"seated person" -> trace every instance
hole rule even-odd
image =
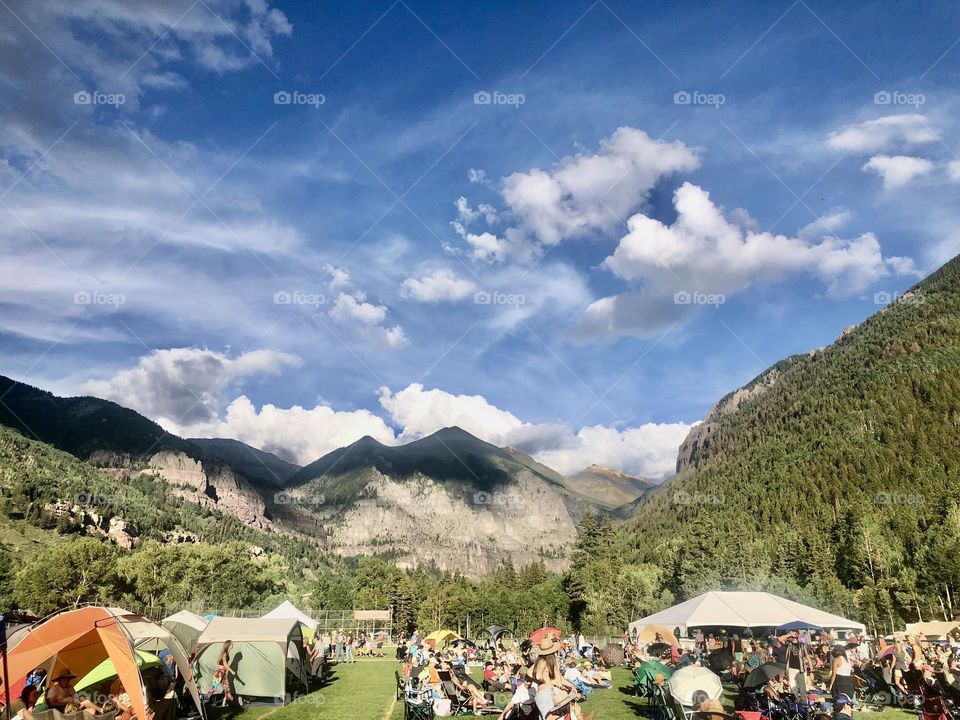
[[[19,699],[22,706],[13,717],[13,720],[34,720],[34,708],[37,702],[38,694],[37,686],[31,685],[26,685],[20,694]]]
[[[494,668],[494,664],[489,661],[484,665],[482,687],[489,691],[498,692],[502,692],[508,689],[501,681],[500,677]]]
[[[486,707],[492,705],[491,701],[485,697],[483,691],[479,688],[472,684],[464,682],[456,673],[450,672],[449,664],[445,663],[442,666],[443,673],[449,675],[450,680],[465,702],[470,704],[473,714],[477,714],[478,707]]]
[[[47,706],[62,713],[68,712],[68,708],[85,710],[94,714],[99,714],[103,709],[88,699],[76,693],[71,686],[72,682],[77,677],[68,671],[64,671],[54,678],[53,684],[46,691],[45,701]]]
[[[537,687],[527,669],[523,669],[521,676],[522,681],[518,684],[510,700],[499,716],[498,720],[519,720],[527,718],[540,718],[535,702]]]
[[[111,699],[117,706],[117,716],[119,720],[134,720],[136,717],[130,697],[119,678],[117,678],[111,685],[109,694]],[[147,716],[144,720],[154,720],[154,713],[149,706],[146,709]]]

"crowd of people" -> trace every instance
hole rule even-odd
[[[401,638],[397,648],[397,658],[401,664],[397,682],[408,703],[429,705],[432,715],[446,716],[467,709],[477,715],[496,715],[501,720],[559,720],[567,715],[572,720],[589,720],[579,704],[594,690],[611,687],[610,673],[598,651],[591,645],[578,646],[574,637],[564,641],[552,634],[545,634],[539,641],[492,638],[482,647],[465,640],[456,640],[441,649],[415,632],[409,639]],[[497,693],[505,694],[508,699],[497,703]],[[471,675],[470,667],[479,671],[476,678]]]
[[[719,630],[714,633],[697,631],[691,642],[666,642],[659,635],[650,643],[639,644],[627,635],[624,639],[627,661],[636,671],[646,662],[653,660],[663,663],[672,672],[695,664],[708,668],[738,690],[735,710],[759,710],[774,718],[806,717],[821,711],[831,711],[836,716],[849,716],[857,705],[904,705],[920,711],[926,698],[945,698],[948,708],[952,702],[960,702],[960,637],[950,637],[943,641],[931,642],[922,635],[900,635],[872,640],[854,633],[835,635],[825,631],[798,629],[762,637],[744,636]],[[642,674],[638,674],[638,686],[643,683]],[[662,683],[667,680],[661,676],[654,680]],[[700,713],[708,714],[704,703]]]

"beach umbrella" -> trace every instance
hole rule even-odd
[[[672,671],[667,665],[655,660],[648,660],[641,663],[636,672],[637,677],[651,680],[655,679],[657,675],[662,675],[665,680],[671,677]]]
[[[532,632],[529,639],[535,644],[539,644],[548,634],[559,640],[561,636],[561,632],[557,628],[551,627],[543,627]]]
[[[746,688],[755,688],[763,685],[786,672],[786,666],[778,663],[766,663],[756,668],[749,673],[743,685]]]
[[[707,668],[694,665],[691,665],[676,671],[671,677],[669,683],[670,693],[677,701],[686,706],[693,706],[693,695],[698,691],[702,691],[711,700],[719,700],[723,694],[723,688],[719,677]]]
[[[118,675],[112,660],[108,658],[104,660],[96,666],[75,684],[75,690],[80,691],[99,684]],[[160,665],[160,659],[155,655],[143,651],[137,650],[136,655],[137,664],[140,669]]]
[[[647,624],[640,628],[636,637],[636,644],[641,645],[656,642],[665,642],[672,646],[677,646],[679,643],[672,630],[663,625],[655,624]]]

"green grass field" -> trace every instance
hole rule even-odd
[[[250,707],[239,709],[220,709],[211,713],[211,720],[341,720],[403,720],[403,702],[395,700],[395,684],[394,673],[399,664],[389,660],[361,660],[355,664],[329,666],[329,671],[312,692],[283,707]],[[626,669],[616,667],[613,671],[614,688],[594,692],[583,705],[586,714],[593,714],[595,720],[634,720],[642,715],[643,702],[634,696],[632,676]],[[879,720],[912,720],[913,714],[897,709],[888,708],[880,712],[857,712],[857,716]],[[505,695],[497,695],[498,704],[502,706],[509,698]],[[474,676],[479,675],[479,668],[471,671]]]

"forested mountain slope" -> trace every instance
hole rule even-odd
[[[960,408],[960,259],[954,259],[892,304],[844,334],[829,347],[780,362],[743,392],[731,394],[692,432],[680,453],[680,473],[642,502],[625,530],[641,558],[668,567],[669,587],[682,597],[719,586],[785,588],[795,596],[807,596],[887,629],[894,618],[942,617],[941,599],[948,614],[958,611],[949,604],[960,588]]]

